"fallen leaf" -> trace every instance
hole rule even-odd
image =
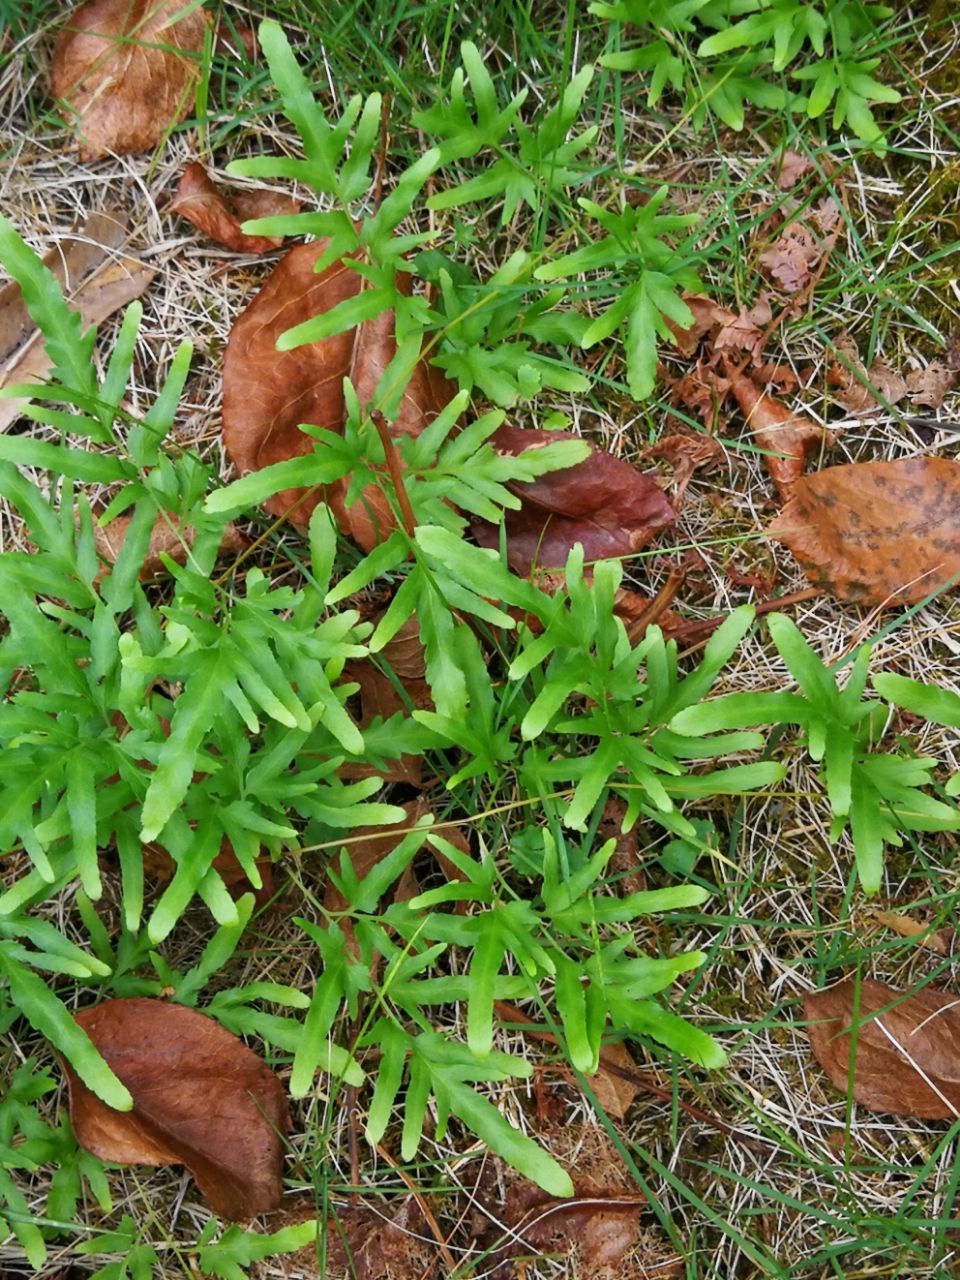
[[[892,912],[875,912],[874,917],[877,922],[889,928],[900,936],[916,940],[918,946],[944,956],[950,953],[950,930],[929,931],[929,925],[908,915]]]
[[[881,359],[875,358],[868,369],[861,362],[856,345],[848,335],[843,335],[835,344],[835,352],[843,358],[843,363],[831,365],[828,372],[831,385],[835,388],[833,399],[852,414],[869,412],[884,404],[895,405],[907,395],[908,383]]]
[[[815,1057],[836,1087],[870,1110],[931,1120],[960,1118],[960,997],[928,988],[909,994],[881,982],[868,979],[861,981],[855,1019],[856,985],[851,979],[805,997],[806,1030]],[[856,1023],[855,1055],[851,1070],[851,1030]]]
[[[58,281],[70,305],[80,314],[84,327],[96,324],[143,293],[155,274],[133,258],[113,253],[126,240],[128,228],[126,216],[122,211],[111,208],[90,215],[79,230],[71,234],[44,255],[43,261]],[[10,280],[0,291],[0,387],[40,381],[50,369],[41,334],[31,320],[16,282]],[[26,399],[0,399],[0,432],[20,416]]]
[[[783,291],[789,294],[800,292],[809,282],[811,274],[823,255],[823,249],[808,229],[799,222],[789,222],[778,238],[758,257],[759,264],[773,280],[777,282]]]
[[[946,394],[953,388],[957,375],[939,361],[931,361],[927,368],[910,372],[906,378],[906,386],[912,404],[934,408],[940,408],[943,404]]]
[[[750,308],[741,308],[737,315],[722,325],[713,338],[713,348],[715,352],[731,350],[745,351],[753,359],[760,359],[765,339],[765,329],[772,319],[772,310],[768,294],[763,290],[759,295],[756,304]]]
[[[789,190],[794,187],[799,180],[813,168],[812,162],[805,156],[788,149],[781,156],[776,171],[777,186],[784,191]]]
[[[534,481],[509,486],[522,500],[521,510],[505,512],[508,561],[515,572],[529,574],[536,565],[548,570],[562,568],[573,545],[582,544],[586,561],[629,555],[645,546],[656,532],[672,523],[677,515],[659,485],[630,464],[590,444],[591,456],[572,467],[543,475]],[[492,445],[502,453],[513,454],[557,440],[578,438],[570,433],[519,428],[504,425],[492,436]],[[473,533],[480,546],[496,548],[499,538],[498,527],[479,520],[473,522]]]
[[[223,438],[226,451],[240,474],[313,451],[314,439],[298,429],[301,422],[334,431],[341,429],[345,412],[342,380],[349,375],[362,404],[371,398],[380,374],[396,352],[392,312],[387,312],[350,331],[288,351],[275,350],[279,334],[359,293],[362,278],[339,261],[317,274],[312,268],[328,243],[322,240],[293,248],[279,262],[261,290],[236,320],[228,339],[223,368]],[[349,508],[345,504],[347,479],[325,487],[283,491],[265,503],[266,510],[303,528],[320,500],[329,503],[342,530],[368,551],[394,528],[394,517],[379,487],[369,484]],[[404,393],[396,420],[388,424],[392,435],[417,435],[447,403],[454,388],[439,371],[421,359]],[[398,288],[411,289],[409,275],[399,275]]]
[[[357,681],[360,685],[361,713],[357,722],[364,729],[378,716],[385,720],[397,712],[413,709],[432,709],[433,702],[425,672],[425,656],[417,620],[414,615],[402,625],[395,635],[379,652],[375,662],[372,658],[345,664],[344,680]],[[375,625],[384,610],[371,618]],[[403,694],[397,689],[397,682],[402,688]],[[392,680],[384,668],[393,674]]]
[[[617,887],[622,893],[631,894],[647,889],[646,879],[641,868],[638,831],[636,822],[624,832],[623,824],[627,811],[627,804],[618,797],[612,796],[607,799],[598,824],[597,837],[605,841],[611,839],[615,840],[615,846],[608,865],[608,871],[617,877]]]
[[[692,314],[692,323],[686,328],[681,328],[668,318],[667,323],[673,333],[679,353],[688,357],[693,355],[702,340],[714,334],[726,325],[734,322],[736,318],[734,313],[723,307],[707,295],[684,293],[681,298]]]
[[[160,557],[165,555],[180,564],[184,564],[195,537],[193,526],[181,526],[178,516],[168,512],[158,514],[151,531],[148,549],[138,576],[141,581],[151,580],[166,573],[166,567]],[[131,517],[122,514],[101,526],[94,523],[94,541],[98,557],[105,563],[94,581],[98,583],[107,572],[107,566],[114,564],[128,533]],[[224,534],[218,555],[234,555],[244,549],[249,544],[231,522],[224,527]]]
[[[170,209],[186,219],[212,240],[236,252],[261,253],[281,247],[283,236],[247,235],[241,231],[241,222],[257,218],[299,213],[300,201],[292,197],[268,190],[240,192],[228,199],[212,181],[203,165],[193,161],[185,167]]]
[[[767,535],[789,547],[813,585],[849,603],[892,607],[917,602],[960,574],[960,463],[947,459],[915,457],[889,462],[858,463],[828,468],[795,481],[788,503],[767,529]]]
[[[651,457],[661,459],[673,468],[672,487],[674,496],[673,505],[678,506],[694,473],[698,470],[711,471],[726,460],[726,451],[723,446],[714,436],[687,428],[682,427],[641,450],[641,458]]]
[[[256,1054],[212,1019],[192,1009],[151,998],[109,999],[76,1013],[75,1020],[133,1096],[134,1110],[125,1113],[112,1110],[99,1100],[65,1063],[71,1123],[79,1145],[103,1160],[126,1164],[164,1165],[184,1164],[212,1209],[224,1219],[245,1220],[278,1207],[282,1190],[282,1137],[291,1125],[282,1083]]]
[[[333,1206],[324,1231],[325,1253],[322,1280],[427,1280],[434,1274],[438,1250],[428,1238],[428,1226],[415,1196],[405,1196],[382,1204],[356,1198],[345,1204]],[[249,1280],[272,1280],[281,1275],[289,1276],[291,1280],[321,1280],[317,1247],[312,1244],[291,1254],[251,1263]],[[275,1216],[270,1225],[272,1231],[316,1219],[317,1207],[308,1200],[291,1210]]]
[[[607,1135],[594,1126],[543,1125],[537,1138],[570,1168],[576,1193],[565,1200],[551,1197],[497,1159],[482,1175],[472,1198],[477,1245],[489,1252],[485,1273],[493,1280],[525,1277],[527,1261],[547,1256],[564,1266],[563,1274],[577,1275],[581,1280],[616,1280],[627,1275],[633,1280],[669,1280],[682,1274],[683,1262],[665,1242],[641,1225],[641,1214],[648,1202],[631,1187],[618,1154]]]
[[[821,426],[805,416],[792,413],[778,400],[760,389],[752,379],[740,373],[730,372],[728,376],[730,388],[759,447],[765,451],[764,461],[781,498],[787,498],[794,483],[803,473],[807,456],[832,441],[832,437]]]
[[[51,86],[54,96],[65,103],[64,117],[76,126],[82,159],[94,158],[111,153],[131,153],[151,149],[160,142],[168,130],[187,115],[193,104],[193,89],[199,77],[207,24],[202,7],[189,8],[180,0],[88,0],[73,11],[57,33],[51,67]]]
[[[271,857],[266,853],[256,858],[256,865],[262,883],[259,889],[251,883],[245,870],[240,863],[227,837],[222,836],[220,851],[213,860],[211,866],[220,876],[225,886],[234,898],[249,892],[254,892],[256,907],[261,907],[275,894]],[[172,878],[176,869],[175,861],[163,847],[154,842],[142,845],[144,872],[148,881],[164,884]]]

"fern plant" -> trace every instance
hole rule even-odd
[[[683,4],[662,0],[621,0],[617,3],[591,3],[590,13],[628,29],[627,48],[603,55],[601,65],[616,71],[636,71],[649,76],[647,102],[655,107],[668,85],[681,99],[685,112],[699,128],[709,112],[734,131],[744,129],[747,103],[770,111],[789,109],[815,119],[824,116],[832,105],[831,126],[836,131],[847,127],[865,145],[883,147],[883,133],[873,114],[874,104],[900,102],[899,92],[875,79],[885,24],[895,11],[888,6],[853,0],[737,0],[687,0]]]

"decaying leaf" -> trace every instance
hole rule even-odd
[[[151,532],[148,550],[138,575],[141,581],[153,579],[167,572],[160,555],[164,555],[183,565],[196,534],[192,526],[182,526],[177,516],[168,512],[157,515]],[[104,568],[97,574],[97,582],[107,573],[106,566],[114,563],[127,536],[131,517],[122,514],[101,526],[94,524],[94,541],[98,556],[104,563]],[[224,527],[224,534],[219,551],[220,555],[238,554],[247,545],[247,541],[230,522]]]
[[[791,413],[780,401],[760,389],[752,379],[738,372],[730,372],[728,376],[730,388],[759,447],[765,451],[764,461],[781,498],[787,498],[794,483],[803,473],[807,455],[833,441],[830,435],[819,425],[803,415]]]
[[[833,398],[851,414],[867,413],[883,405],[895,405],[907,395],[908,382],[879,358],[874,359],[868,370],[861,362],[856,344],[848,335],[842,335],[833,348],[842,361],[829,367],[829,379],[834,389]]]
[[[726,451],[721,443],[712,435],[686,428],[682,424],[679,428],[643,449],[640,456],[662,459],[673,468],[672,486],[674,507],[678,506],[696,470],[712,471],[726,460]]]
[[[294,214],[300,210],[300,200],[269,190],[240,192],[228,198],[210,178],[204,166],[192,161],[185,168],[169,210],[185,218],[210,239],[236,252],[261,253],[281,247],[284,237],[247,235],[241,231],[241,222],[263,217]]]
[[[242,1221],[277,1207],[281,1198],[282,1138],[290,1124],[283,1085],[260,1058],[212,1019],[187,1007],[151,998],[110,999],[80,1011],[75,1019],[134,1098],[134,1110],[124,1113],[107,1108],[64,1063],[69,1089],[71,1123],[80,1146],[102,1159],[119,1163],[154,1165],[183,1164],[190,1171],[211,1208],[223,1218]]]
[[[313,439],[298,429],[301,422],[335,431],[342,427],[345,411],[342,380],[349,375],[362,404],[370,401],[381,373],[396,352],[391,311],[358,326],[355,330],[279,353],[274,345],[282,332],[359,293],[362,278],[339,261],[317,274],[312,268],[327,244],[322,240],[293,248],[281,259],[261,290],[236,320],[227,343],[223,374],[223,437],[226,451],[241,474],[312,452]],[[394,527],[393,515],[379,488],[369,484],[349,509],[344,504],[347,480],[322,489],[285,491],[267,501],[266,510],[304,527],[313,509],[321,499],[330,505],[342,530],[368,551]],[[396,420],[389,424],[391,435],[417,435],[447,403],[454,388],[439,371],[420,360],[404,393]],[[410,288],[410,276],[400,275],[397,287]]]
[[[178,0],[88,0],[72,12],[57,33],[51,68],[51,86],[54,96],[65,103],[64,115],[76,128],[82,158],[94,158],[110,153],[133,153],[150,149],[160,142],[167,130],[186,117],[192,105],[194,87],[200,75],[200,54],[205,41],[206,19],[200,4]]]
[[[597,1127],[546,1125],[538,1135],[539,1140],[570,1168],[576,1194],[568,1199],[555,1199],[500,1162],[482,1176],[473,1198],[475,1229],[479,1245],[489,1252],[487,1275],[493,1280],[520,1280],[527,1272],[526,1261],[548,1255],[556,1261],[563,1261],[580,1280],[617,1280],[628,1275],[633,1280],[674,1280],[682,1271],[683,1261],[658,1237],[641,1225],[641,1213],[647,1202],[631,1185],[616,1151],[606,1134]]]
[[[505,512],[508,560],[515,572],[528,574],[536,565],[548,570],[562,568],[573,545],[582,543],[586,561],[629,555],[643,548],[657,531],[672,523],[677,515],[659,485],[628,463],[592,445],[590,456],[575,466],[541,476],[535,481],[509,486],[522,500],[521,510]],[[504,426],[499,427],[491,441],[500,452],[513,454],[560,439],[580,438],[567,433]],[[499,529],[480,520],[473,523],[474,536],[482,547],[498,546]]]
[[[827,468],[797,480],[781,513],[768,527],[766,534],[789,547],[812,584],[846,602],[892,607],[919,601],[960,574],[960,463],[947,459],[914,457],[888,462],[859,463]]]
[[[944,956],[950,954],[950,930],[944,929],[931,932],[928,925],[912,916],[900,913],[883,911],[874,913],[875,920],[904,938],[914,939],[918,946]]]
[[[846,1093],[849,1087],[853,1100],[873,1111],[931,1119],[960,1119],[960,996],[927,988],[910,994],[869,978],[860,982],[859,993],[851,979],[805,997],[806,1029],[814,1055],[835,1087]],[[851,1073],[851,1031],[856,1024],[855,1055]]]
[[[365,728],[378,716],[385,720],[397,712],[413,709],[432,709],[433,703],[425,672],[425,656],[416,616],[407,620],[388,643],[379,651],[376,661],[372,658],[346,664],[344,679],[360,683],[361,714],[358,719],[361,728]],[[371,618],[375,624],[382,615],[382,611]]]
[[[738,313],[720,327],[713,338],[713,348],[715,352],[732,351],[746,352],[751,359],[758,360],[762,353],[766,327],[771,322],[773,314],[768,294],[762,290],[753,308],[742,307]]]
[[[707,295],[688,293],[684,293],[682,297],[692,316],[692,324],[685,329],[681,328],[672,321],[666,321],[673,334],[680,354],[688,357],[693,355],[704,338],[712,335],[735,320],[734,313],[723,307]]]
[[[245,870],[240,863],[228,839],[225,835],[221,841],[220,851],[213,860],[211,866],[220,876],[225,886],[232,896],[237,897],[248,892],[254,892],[256,906],[261,907],[272,897],[275,891],[271,858],[266,853],[256,858],[256,866],[260,876],[261,884],[259,888],[252,884]],[[148,881],[162,884],[168,882],[176,872],[176,865],[167,851],[155,842],[142,845],[144,873]]]
[[[810,159],[789,149],[784,151],[776,167],[776,175],[777,185],[782,191],[790,190],[813,167]]]
[[[792,221],[786,225],[781,234],[758,258],[759,264],[784,292],[791,294],[801,291],[809,282],[812,273],[822,257],[823,250],[807,227],[800,222]]]
[[[118,209],[109,208],[90,215],[79,229],[45,254],[43,261],[59,282],[69,303],[80,315],[84,326],[96,324],[143,293],[155,274],[136,260],[113,252],[125,242],[128,230],[126,214]],[[43,378],[51,366],[45,352],[41,334],[31,320],[16,282],[10,281],[0,289],[0,387],[35,382]],[[0,432],[20,416],[25,400],[0,398]]]
[[[912,405],[941,408],[946,395],[954,386],[956,379],[956,373],[938,361],[931,361],[926,368],[910,372],[906,378],[906,385]]]
[[[345,1204],[335,1204],[326,1225],[324,1267],[321,1275],[317,1247],[312,1244],[286,1257],[254,1262],[249,1271],[250,1280],[272,1280],[280,1274],[288,1275],[289,1280],[429,1280],[434,1275],[438,1249],[428,1237],[430,1231],[415,1196],[404,1197],[377,1204],[369,1199],[352,1198]],[[271,1223],[272,1230],[315,1219],[318,1210],[310,1200],[277,1216]]]

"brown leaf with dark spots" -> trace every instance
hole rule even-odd
[[[122,1113],[105,1106],[64,1063],[70,1098],[70,1119],[79,1145],[101,1159],[126,1164],[184,1164],[212,1209],[223,1218],[243,1221],[278,1207],[282,1191],[282,1137],[291,1125],[282,1083],[258,1056],[212,1019],[183,1006],[149,998],[112,999],[79,1011],[75,1019],[134,1098],[133,1111]]]
[[[803,473],[807,457],[812,452],[831,442],[832,438],[822,427],[803,415],[791,413],[780,401],[760,389],[752,379],[740,373],[728,373],[730,388],[759,447],[765,451],[764,461],[781,498],[788,497],[793,484]]]
[[[531,482],[508,486],[522,499],[521,510],[505,512],[508,561],[515,572],[528,574],[535,565],[548,570],[562,568],[573,545],[582,544],[586,561],[629,555],[645,546],[657,531],[671,524],[677,515],[660,487],[630,464],[590,444],[590,456],[574,466],[544,475]],[[502,453],[515,454],[558,440],[579,438],[569,433],[501,426],[492,437],[492,445]],[[479,520],[473,522],[474,537],[482,547],[497,547],[499,538],[498,527]]]
[[[165,555],[180,564],[185,562],[196,533],[192,526],[182,526],[174,513],[165,512],[157,514],[150,536],[147,552],[138,576],[141,581],[151,580],[168,572],[160,556]],[[101,526],[94,523],[94,541],[98,557],[104,562],[104,566],[98,573],[95,581],[99,582],[108,571],[107,566],[114,564],[128,533],[131,517],[122,514]],[[237,554],[249,544],[231,522],[224,527],[224,535],[218,553],[223,556]]]
[[[79,139],[81,158],[94,158],[110,153],[133,153],[151,149],[188,114],[193,104],[193,92],[200,73],[200,54],[204,45],[207,22],[202,8],[185,5],[182,0],[88,0],[71,13],[57,34],[51,67],[51,86],[54,96],[65,103],[64,115],[74,126]]]
[[[380,375],[396,352],[392,312],[388,312],[349,331],[281,353],[275,347],[279,334],[359,293],[362,278],[339,260],[318,274],[312,269],[328,243],[322,240],[293,248],[279,262],[261,290],[236,320],[228,339],[223,368],[223,438],[226,451],[240,474],[312,452],[314,441],[298,427],[304,423],[334,431],[341,430],[345,413],[343,378],[349,375],[362,404],[370,399]],[[304,528],[317,502],[328,502],[342,530],[368,551],[395,528],[394,516],[380,488],[368,484],[350,507],[345,506],[348,478],[331,485],[281,492],[264,504],[268,511]],[[447,403],[454,389],[439,371],[421,359],[401,400],[397,419],[389,424],[391,436],[417,435]],[[397,287],[410,290],[410,276],[401,273]]]
[[[804,997],[804,1010],[812,1052],[836,1088],[846,1093],[849,1087],[853,1100],[873,1111],[933,1120],[960,1118],[960,997],[928,988],[909,994],[878,981],[866,979],[859,984],[859,997],[852,979]],[[856,1027],[855,1055],[851,1072],[851,1032]]]
[[[229,198],[212,181],[203,165],[193,161],[185,167],[170,209],[189,221],[209,238],[235,252],[261,253],[281,247],[283,236],[246,235],[241,229],[241,222],[257,218],[299,213],[300,201],[292,197],[267,190],[241,192]]]
[[[128,237],[127,214],[113,207],[88,216],[78,231],[72,233],[44,255],[43,262],[58,280],[70,306],[79,313],[84,328],[98,323],[143,293],[155,274],[135,259],[114,253]],[[41,381],[51,367],[40,332],[31,320],[16,281],[10,281],[0,289],[0,387]],[[0,399],[0,432],[20,416],[25,401],[19,398]]]
[[[914,457],[890,462],[857,463],[828,468],[795,481],[789,500],[777,518],[768,526],[767,535],[789,547],[813,585],[849,603],[892,607],[917,602],[960,574],[960,463],[947,459]]]
[[[956,379],[956,373],[938,361],[931,361],[926,368],[910,372],[906,378],[906,387],[913,405],[941,408],[946,395],[954,386]]]

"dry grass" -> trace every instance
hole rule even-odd
[[[960,895],[952,837],[931,837],[889,858],[884,892],[870,904],[853,887],[850,843],[829,841],[818,784],[798,750],[777,794],[694,808],[717,823],[723,855],[697,870],[718,889],[705,913],[675,928],[677,947],[703,947],[712,962],[689,983],[683,1011],[729,1046],[732,1066],[717,1076],[641,1063],[680,1098],[734,1129],[728,1134],[642,1092],[618,1134],[625,1153],[656,1199],[644,1220],[658,1232],[666,1222],[685,1252],[688,1277],[908,1275],[923,1280],[955,1273],[948,1233],[939,1253],[922,1240],[922,1222],[957,1218],[955,1128],[847,1109],[813,1064],[799,1023],[801,995],[855,969],[903,986],[935,975],[938,986],[956,986],[952,949],[946,960],[892,935],[874,920],[874,909],[911,911],[955,929]],[[51,6],[38,29],[16,44],[7,33],[0,78],[0,207],[32,245],[42,250],[108,200],[129,209],[133,231],[128,247],[158,272],[145,297],[131,409],[147,405],[179,342],[192,341],[196,358],[173,438],[207,457],[219,455],[220,358],[232,323],[270,269],[274,258],[245,258],[217,249],[165,210],[186,161],[202,158],[217,176],[228,159],[249,150],[296,150],[295,142],[268,116],[209,156],[200,130],[178,131],[157,154],[80,163],[52,114],[43,84],[59,6]],[[956,412],[920,410],[917,425],[895,412],[838,420],[822,377],[828,346],[845,330],[903,372],[925,363],[935,350],[916,313],[946,336],[960,321],[960,288],[921,262],[956,230],[956,183],[943,190],[942,172],[957,165],[957,93],[941,86],[960,51],[959,29],[942,23],[896,51],[917,87],[891,128],[893,149],[885,161],[835,148],[854,229],[837,250],[831,287],[768,348],[768,358],[815,369],[803,409],[839,431],[827,462],[957,453]],[[602,116],[601,151],[643,177],[683,168],[676,200],[698,210],[722,251],[706,268],[711,288],[726,301],[753,302],[749,245],[732,234],[730,218],[748,206],[751,176],[772,146],[760,133],[714,140],[650,115],[639,100]],[[687,606],[693,616],[724,612],[752,596],[729,570],[771,570],[780,594],[806,585],[787,551],[757,539],[772,509],[770,483],[757,454],[733,449],[719,473],[694,479],[674,535],[631,571],[638,582],[656,586],[675,557],[671,545],[703,548]],[[363,1117],[363,1100],[324,1095],[323,1087],[296,1116],[288,1170],[288,1190],[336,1212],[352,1189],[351,1142]],[[190,1274],[190,1253],[207,1215],[179,1170],[114,1169],[109,1174],[117,1212],[129,1213],[161,1253],[159,1280]],[[225,986],[265,977],[307,989],[317,957],[291,922],[305,892],[322,895],[323,863],[308,855],[295,865],[277,907],[259,918],[244,956],[222,977]],[[465,1278],[485,1274],[470,1268],[469,1218],[486,1157],[453,1129],[444,1142],[426,1142],[416,1176]],[[877,664],[959,691],[960,616],[954,599],[923,608],[877,644]],[[637,407],[614,388],[602,388],[587,401],[548,396],[545,403],[617,452],[632,457],[660,429],[663,407]],[[843,658],[884,620],[822,599],[799,606],[793,616],[825,660]],[[760,628],[743,646],[725,676],[727,690],[780,689],[790,680]],[[74,1237],[51,1247],[48,1280],[84,1275],[97,1259],[78,1259],[69,1241],[108,1223],[90,1202]],[[575,1088],[550,1085],[570,1129],[589,1143],[599,1120]],[[15,1026],[0,1059],[7,1074],[30,1055],[49,1064],[49,1046]],[[188,964],[203,942],[204,917],[188,918],[165,951],[169,964]],[[522,1127],[534,1125],[533,1086],[491,1091],[509,1118]],[[912,742],[918,750],[960,766],[957,736],[928,725]],[[399,1190],[394,1170],[362,1148],[362,1185],[367,1193]],[[477,269],[492,269],[513,248],[512,229],[475,247]],[[262,1279],[316,1274],[310,1263],[280,1258],[259,1268]],[[34,1212],[41,1212],[51,1170],[17,1178]],[[0,1276],[31,1275],[14,1242],[0,1243]],[[25,545],[13,514],[0,508],[0,541],[5,549]],[[69,895],[48,906],[59,927],[78,933]],[[337,48],[323,48],[329,82],[340,86],[346,67]],[[549,93],[549,80],[532,60],[527,80],[534,96]],[[565,1263],[544,1263],[527,1276],[574,1274]],[[500,1047],[531,1053],[521,1035],[504,1030]],[[655,880],[658,839],[644,852]],[[54,1094],[42,1106],[52,1119],[63,1101]],[[224,102],[215,126],[229,119],[232,103]]]

